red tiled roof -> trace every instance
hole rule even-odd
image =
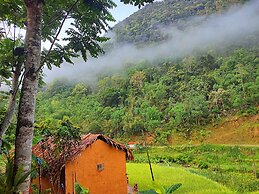
[[[44,141],[41,141],[32,148],[32,153],[36,156],[43,159],[48,165],[49,166],[64,166],[66,161],[72,160],[79,155],[84,150],[98,140],[101,140],[106,143],[119,150],[123,150],[126,154],[126,158],[129,160],[133,160],[133,156],[131,150],[122,144],[119,143],[104,135],[100,134],[88,134],[83,136],[82,137],[80,142],[79,140],[79,144],[63,150],[62,152],[57,154],[55,148],[56,150],[56,146],[53,138],[50,138]],[[58,160],[63,157],[62,161]],[[48,153],[51,152],[53,153]],[[64,164],[59,164],[62,163]]]
[[[59,185],[61,169],[65,166],[66,162],[75,159],[83,151],[88,147],[92,145],[95,141],[100,140],[117,149],[126,152],[126,159],[133,160],[133,156],[131,150],[127,148],[122,144],[119,143],[104,135],[100,134],[88,134],[81,137],[81,141],[77,142],[71,142],[67,147],[63,147],[61,151],[58,147],[54,142],[54,138],[44,139],[37,144],[32,148],[32,153],[37,157],[42,159],[46,162],[47,166],[46,168],[45,164],[41,173],[45,176],[49,176],[50,180],[53,185]]]
[[[136,142],[130,141],[132,142],[128,142],[128,145],[134,145],[138,143]]]

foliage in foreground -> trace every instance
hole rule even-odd
[[[82,186],[77,182],[76,182],[74,187],[75,189],[75,193],[78,194],[89,194],[89,193],[88,189],[87,189]]]
[[[6,169],[4,174],[0,175],[0,193],[11,194],[18,193],[18,186],[25,181],[26,178],[32,173],[31,171],[24,174],[23,172],[24,172],[22,167],[19,167],[16,173],[14,173],[14,158],[9,155],[7,155],[7,161],[5,165],[5,169]]]

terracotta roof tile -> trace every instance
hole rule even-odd
[[[126,158],[129,160],[133,160],[133,156],[131,150],[122,144],[117,142],[106,136],[101,134],[90,134],[89,132],[89,134],[82,136],[81,140],[78,145],[72,146],[69,148],[64,148],[64,150],[60,153],[55,153],[56,145],[55,147],[54,139],[52,138],[48,138],[47,140],[41,141],[32,148],[32,153],[36,156],[40,158],[44,159],[48,166],[61,166],[65,165],[65,162],[72,160],[78,156],[81,152],[98,140],[101,140],[106,143],[119,150],[123,150],[126,154]],[[61,158],[64,158],[63,161],[58,160]],[[64,163],[62,164],[56,164],[58,163]]]

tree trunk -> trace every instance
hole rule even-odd
[[[10,94],[7,111],[3,121],[1,124],[0,129],[0,149],[2,145],[2,140],[3,136],[7,130],[11,122],[14,112],[16,104],[16,99],[17,95],[16,95],[18,90],[19,84],[19,76],[20,78],[22,64],[20,63],[18,63],[15,69],[12,80],[12,93]]]
[[[41,31],[42,13],[42,9],[43,5],[41,0],[23,0],[26,6],[27,14],[27,25],[25,41],[26,55],[25,68],[25,72],[21,92],[20,102],[19,105],[17,122],[16,135],[15,150],[14,167],[17,173],[18,168],[23,168],[24,173],[29,172],[31,168],[31,160],[32,144],[34,125],[34,117],[36,97],[37,90],[38,84],[38,76],[36,71],[40,67],[41,53]],[[30,180],[29,176],[23,183],[18,186],[18,191],[25,194],[29,194]]]

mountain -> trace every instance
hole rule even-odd
[[[124,20],[113,27],[112,32],[116,33],[116,42],[121,44],[122,43],[133,43],[138,45],[145,44],[162,41],[168,37],[160,30],[164,28],[173,27],[182,30],[191,25],[195,25],[201,20],[195,21],[190,19],[194,17],[199,17],[204,19],[213,13],[222,13],[226,10],[231,6],[241,4],[247,2],[243,0],[167,0],[163,1],[160,1],[147,5]]]

